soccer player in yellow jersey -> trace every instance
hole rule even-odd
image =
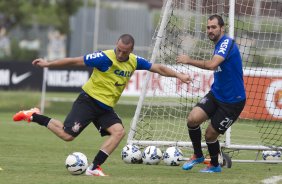
[[[93,73],[87,82],[83,85],[82,90],[78,97],[75,101],[70,112],[63,123],[60,121],[41,114],[39,108],[34,108],[16,113],[13,118],[15,122],[23,120],[30,122],[35,122],[46,127],[64,141],[72,141],[92,122],[96,127],[102,136],[108,135],[109,136],[103,143],[95,157],[92,164],[86,169],[86,175],[93,176],[106,176],[100,167],[119,144],[122,139],[125,135],[125,131],[121,120],[113,109],[135,70],[148,70],[152,72],[157,73],[163,76],[179,78],[183,83],[189,83],[191,79],[188,74],[179,73],[160,64],[153,64],[141,57],[134,55],[132,52],[134,48],[134,38],[128,34],[124,34],[119,37],[115,49],[95,52],[81,57],[68,58],[58,59],[50,62],[40,58],[35,60],[31,63],[35,66],[52,68],[66,66],[85,66],[93,68]]]

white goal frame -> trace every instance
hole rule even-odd
[[[138,140],[134,140],[134,136],[136,132],[137,128],[138,120],[140,116],[142,105],[143,105],[147,87],[148,85],[151,74],[150,72],[147,72],[146,78],[143,83],[142,88],[142,92],[140,96],[134,116],[131,123],[130,129],[127,140],[127,144],[133,144],[145,146],[149,145],[162,146],[169,146],[174,145],[182,147],[192,147],[192,142],[164,141],[158,141]],[[173,0],[167,0],[163,8],[162,13],[162,19],[160,23],[159,29],[157,33],[155,44],[152,52],[151,61],[153,63],[155,62],[159,47],[162,39],[164,35],[164,30],[168,22],[168,16],[172,10],[172,6]],[[231,126],[227,131],[225,135],[225,142],[221,143],[220,144],[222,148],[225,148],[237,150],[257,150],[259,154],[259,152],[263,150],[273,150],[273,148],[261,145],[248,145],[232,144],[231,133]],[[229,36],[233,38],[234,36],[234,28],[235,6],[235,0],[230,0],[229,3],[230,8],[229,9]],[[239,162],[265,162],[260,160],[254,159],[256,160],[232,160]],[[280,147],[275,147],[274,150],[282,150],[282,146]],[[206,143],[202,142],[202,146],[206,148]],[[280,162],[282,163],[282,161],[274,161],[275,163]]]

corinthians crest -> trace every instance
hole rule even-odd
[[[72,131],[76,133],[80,131],[79,130],[81,126],[81,124],[77,122],[75,122],[73,128],[72,126]]]
[[[199,103],[204,104],[209,100],[207,99],[209,98],[205,97],[201,99]]]

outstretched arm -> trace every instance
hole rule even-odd
[[[177,63],[188,64],[202,69],[211,70],[216,70],[219,65],[224,61],[224,58],[222,56],[218,55],[214,55],[212,59],[210,60],[195,60],[191,59],[188,55],[181,55],[177,57],[176,61]]]
[[[83,57],[76,57],[72,58],[64,58],[51,61],[47,61],[47,60],[40,58],[36,59],[31,63],[35,66],[44,67],[54,68],[58,67],[73,66],[84,66],[84,62]]]
[[[168,77],[174,77],[180,79],[182,82],[187,83],[191,82],[191,77],[190,79],[189,75],[182,73],[177,72],[167,67],[160,64],[152,64],[152,65],[149,71],[160,74],[160,75]]]

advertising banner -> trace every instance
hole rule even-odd
[[[0,62],[0,89],[5,90],[16,90],[23,89],[40,90],[41,88],[42,81],[43,77],[43,69],[39,68],[32,67],[31,63],[21,62]]]
[[[256,70],[260,72],[253,72],[253,70],[246,70],[244,78],[245,86],[247,94],[247,99],[245,107],[243,111],[239,117],[247,119],[268,120],[282,120],[282,70],[276,69],[271,69],[263,68],[263,69]]]
[[[42,86],[43,78],[43,69],[38,67],[34,67],[31,63],[23,62],[0,62],[0,90],[32,90],[41,90]],[[53,91],[72,92],[81,91],[81,86],[87,81],[90,76],[92,69],[88,69],[84,67],[79,68],[76,67],[72,68],[49,69],[47,75],[47,80],[46,85],[47,91]]]

